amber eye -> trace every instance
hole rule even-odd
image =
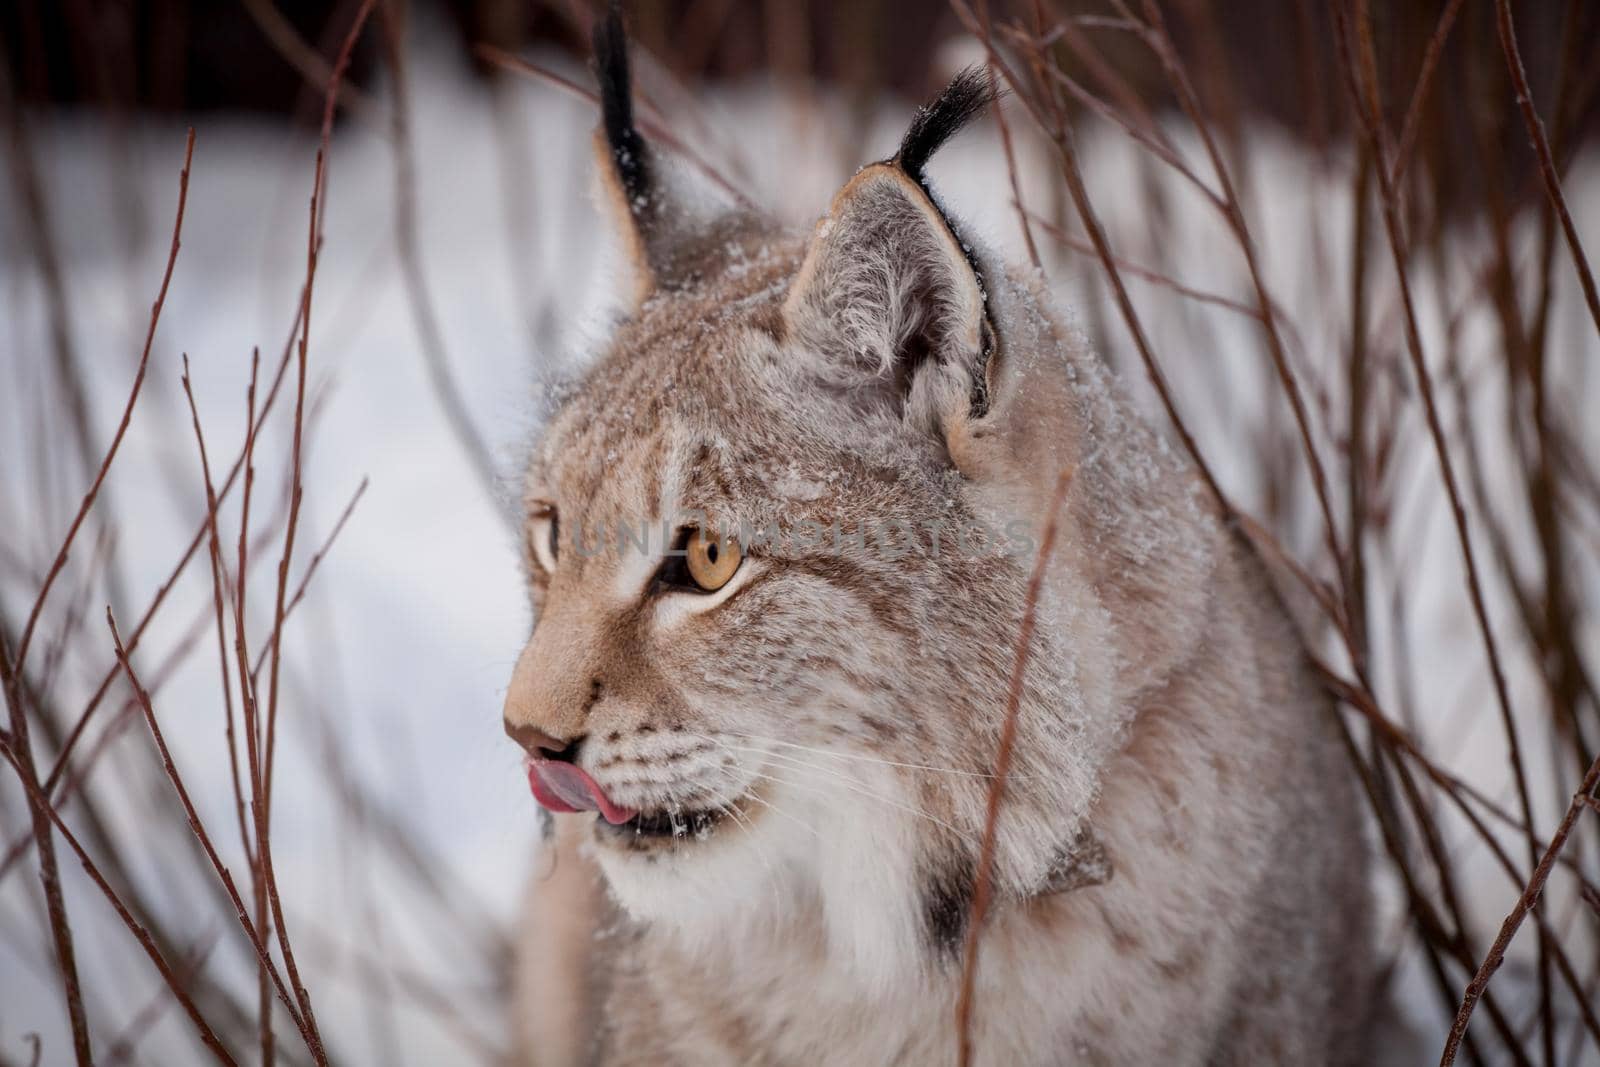
[[[684,547],[685,554],[684,561],[689,577],[702,591],[711,592],[720,589],[733,577],[742,562],[742,549],[735,538],[710,531],[698,530],[691,533]]]

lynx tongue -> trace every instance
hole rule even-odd
[[[626,822],[637,814],[635,810],[615,805],[587,773],[575,765],[559,761],[535,759],[530,762],[528,771],[531,788],[537,802],[550,811],[561,813],[581,811],[599,811],[606,821],[614,825]]]

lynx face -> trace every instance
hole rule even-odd
[[[553,421],[533,463],[528,482],[530,565],[540,621],[517,675],[541,731],[579,745],[572,757],[623,821],[596,818],[596,845],[613,887],[636,909],[726,908],[729,898],[771,899],[763,880],[799,890],[822,837],[950,835],[980,807],[999,701],[972,706],[963,693],[1003,694],[1025,561],[980,541],[976,516],[930,436],[901,428],[896,412],[864,407],[817,379],[818,353],[772,335],[772,302],[746,312],[726,290],[714,301],[682,296],[653,300],[620,329],[612,349]],[[722,534],[722,561],[737,553],[736,566],[713,589],[690,571],[701,538]],[[775,254],[750,281],[757,294],[795,262]],[[917,773],[929,759],[949,771]]]
[[[1025,672],[1016,753],[995,865],[1000,891],[1027,895],[1074,857],[1102,762],[1119,735],[1117,690],[1159,670],[1187,641],[1183,624],[1143,636],[1146,660],[1128,665],[1114,657],[1114,605],[1188,568],[1205,568],[1190,538],[1127,543],[1123,514],[1144,508],[1138,527],[1160,531],[1174,473],[1158,464],[1131,473],[1070,429],[1106,384],[1092,376],[1073,381],[1018,354],[1059,349],[1067,338],[1028,290],[969,251],[922,182],[922,162],[985,98],[984,77],[971,74],[917,120],[895,160],[863,169],[846,185],[809,241],[784,235],[753,213],[694,185],[685,169],[638,139],[624,109],[609,108],[600,169],[638,277],[634,302],[607,346],[556,406],[532,457],[525,487],[527,556],[537,620],[506,697],[506,729],[528,749],[534,795],[554,811],[594,811],[593,846],[612,891],[635,916],[698,938],[728,937],[728,922],[776,923],[784,914],[820,913],[832,953],[886,979],[911,961],[949,957],[962,935],[1028,579],[1059,471],[1077,471]]]

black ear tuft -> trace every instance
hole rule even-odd
[[[906,133],[894,161],[905,173],[920,184],[924,182],[923,170],[930,157],[949,139],[994,102],[996,94],[986,68],[974,65],[962,70],[930,105],[920,108]]]
[[[613,2],[604,18],[596,21],[592,37],[595,71],[600,90],[604,129],[622,187],[631,202],[647,194],[646,160],[643,140],[633,124],[631,84],[626,35],[619,2]]]

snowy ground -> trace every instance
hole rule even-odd
[[[500,697],[529,624],[505,503],[532,420],[539,368],[582,353],[611,300],[607,241],[588,202],[590,107],[537,83],[517,83],[498,102],[440,52],[417,52],[412,83],[422,242],[429,285],[466,403],[497,457],[505,485],[492,497],[474,477],[429,388],[395,252],[393,165],[385,129],[350,120],[336,131],[311,341],[311,393],[321,400],[310,443],[302,545],[319,543],[362,478],[371,484],[289,631],[286,722],[273,840],[296,943],[324,945],[311,979],[323,1027],[351,1061],[432,1062],[461,1053],[449,1029],[426,1012],[374,1006],[351,946],[429,974],[457,994],[464,1017],[499,1041],[485,968],[378,859],[358,847],[330,795],[316,721],[331,726],[366,790],[430,844],[445,875],[497,919],[509,918],[532,860],[535,822],[517,754],[500,732]],[[184,241],[142,399],[110,484],[128,617],[144,605],[203,515],[203,498],[179,373],[186,352],[215,465],[241,441],[251,346],[274,364],[290,325],[302,272],[314,142],[304,133],[230,116],[200,115]],[[44,118],[34,132],[72,301],[71,336],[90,377],[93,426],[108,437],[127,392],[166,250],[184,134],[178,122],[142,121],[119,158],[94,115]],[[12,214],[0,223],[0,594],[12,619],[37,581],[83,487],[55,406],[43,290]],[[910,105],[888,101],[860,150],[838,144],[838,128],[764,87],[707,100],[707,121],[743,165],[742,183],[797,223],[815,214],[855,164],[890,153]],[[1406,499],[1419,535],[1401,569],[1425,567],[1407,611],[1418,662],[1432,665],[1439,706],[1478,705],[1444,750],[1451,766],[1499,792],[1503,760],[1472,643],[1447,518],[1424,486]],[[1203,307],[1156,323],[1153,341],[1183,383],[1201,439],[1241,500],[1258,499],[1251,428],[1270,388],[1242,316]],[[1250,185],[1275,296],[1310,325],[1328,280],[1305,253],[1311,230],[1336,249],[1348,231],[1345,200],[1296,147],[1264,131],[1256,134]],[[1243,297],[1238,257],[1214,255],[1216,226],[1179,198],[1156,256],[1155,231],[1118,193],[1145,179],[1119,135],[1092,128],[1084,134],[1090,181],[1121,250],[1135,261],[1165,260],[1187,284]],[[24,1033],[41,1032],[50,1063],[67,1047],[57,991],[34,907],[9,884],[0,896],[0,1058],[26,1059]],[[178,761],[222,838],[231,818],[211,635],[156,695]],[[159,989],[155,975],[74,869],[68,895],[91,968],[90,1003],[121,1025]],[[989,127],[960,141],[932,170],[948,204],[983,235],[1021,253],[998,137]],[[221,934],[218,952],[248,977],[236,932],[197,887],[190,854],[152,842],[140,878],[164,887],[190,935]],[[204,566],[192,566],[134,661],[151,672],[211,602]],[[1596,345],[1569,290],[1557,312],[1559,367],[1577,404]],[[1125,342],[1089,261],[1073,256],[1053,270],[1087,322]],[[62,691],[86,695],[112,660],[98,602],[88,604],[86,653],[67,660]],[[287,397],[261,446],[259,516],[281,500]],[[169,1013],[139,1048],[154,1063],[195,1048],[182,1018]],[[124,742],[102,772],[104,797],[115,798],[133,763],[149,760],[148,745]],[[1513,897],[1505,884],[1486,879],[1475,899],[1485,923],[1496,922]],[[252,585],[255,640],[270,628],[270,559]],[[1331,323],[1303,330],[1295,355],[1308,363],[1339,336]],[[7,842],[22,828],[19,800],[6,775],[0,827]],[[1600,203],[1594,160],[1574,180],[1573,205]],[[110,802],[123,838],[139,841],[138,804]],[[1029,150],[1027,194],[1047,204],[1042,156]],[[1600,212],[1581,211],[1590,249],[1600,247]],[[53,600],[57,627],[72,584]]]

